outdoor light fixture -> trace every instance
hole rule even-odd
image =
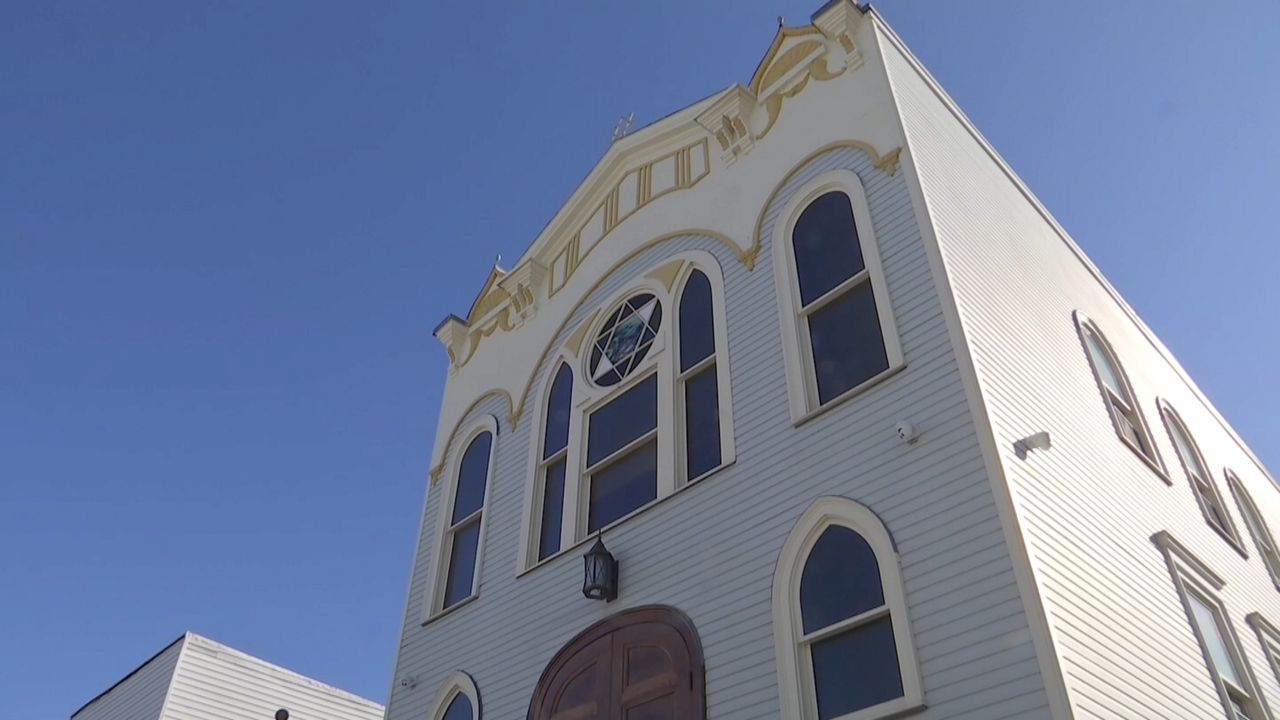
[[[618,562],[606,548],[599,534],[595,543],[584,556],[584,577],[583,594],[587,599],[611,601],[617,598],[618,584]]]

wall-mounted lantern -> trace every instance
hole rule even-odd
[[[584,556],[584,576],[583,595],[589,599],[611,601],[617,598],[618,584],[618,562],[603,544],[601,537],[597,536],[596,542]]]

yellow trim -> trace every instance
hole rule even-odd
[[[766,201],[761,207],[755,227],[752,246],[739,254],[739,259],[752,270],[763,243],[762,232],[766,213],[771,208],[781,191],[805,166],[818,157],[831,151],[843,148],[851,148],[863,151],[870,156],[875,166],[891,175],[896,174],[901,147],[896,148],[882,156],[870,144],[860,140],[848,139],[827,144],[809,154],[793,166],[776,185]]]
[[[780,27],[765,55],[758,66],[749,85],[753,93],[758,93],[762,85],[763,77],[773,63],[776,55],[784,41],[788,38],[820,34],[820,30],[814,26],[809,26],[792,28],[786,27]]]
[[[476,409],[481,402],[491,396],[501,396],[506,398],[508,411],[507,417],[508,425],[514,429],[515,421],[512,409],[512,399],[509,393],[501,389],[495,388],[486,391],[473,400],[460,416],[451,431],[446,442],[442,447],[441,456],[437,465],[431,468],[429,472],[432,486],[434,486],[443,472],[453,442],[460,428],[471,422],[470,413]]]
[[[762,88],[766,88],[780,79],[788,72],[798,65],[807,56],[822,47],[822,43],[815,40],[809,40],[795,45],[780,55],[760,79],[758,85],[753,85],[753,90],[758,93]]]

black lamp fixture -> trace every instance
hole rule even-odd
[[[275,720],[289,720],[290,715],[287,709],[281,708],[276,711],[274,716]]]
[[[584,596],[589,599],[611,601],[616,599],[618,590],[618,562],[603,544],[601,536],[599,534],[595,543],[583,557],[585,567],[583,591]]]

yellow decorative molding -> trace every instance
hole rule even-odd
[[[435,466],[430,469],[430,485],[435,486],[443,472],[453,442],[458,431],[465,423],[470,421],[470,415],[482,401],[492,396],[498,396],[506,398],[508,426],[514,429],[515,421],[511,396],[507,391],[497,388],[486,391],[473,400],[458,418],[441,450],[441,456]]]
[[[758,80],[752,82],[752,90],[758,94],[762,88],[768,87],[776,82],[797,65],[815,52],[822,50],[824,44],[815,40],[808,40],[792,46],[778,57],[768,68]]]
[[[683,260],[676,260],[669,263],[659,266],[647,274],[646,277],[654,279],[661,283],[668,292],[671,290],[684,264]]]
[[[593,323],[600,310],[595,310],[586,318],[581,323],[579,327],[570,337],[566,343],[566,347],[571,351],[574,356],[580,356],[582,345],[585,339],[586,333]]]
[[[814,159],[833,150],[844,148],[853,148],[865,152],[872,160],[875,167],[890,175],[895,175],[898,168],[901,147],[893,149],[882,156],[868,143],[860,140],[848,139],[827,144],[807,155],[792,167],[775,187],[761,207],[756,223],[751,247],[740,255],[740,259],[751,269],[755,268],[755,263],[763,243],[762,231],[766,213],[773,204],[781,190],[790,182],[792,178]]]
[[[821,31],[815,26],[805,27],[780,27],[752,77],[749,86],[753,92],[757,93],[764,84],[764,79],[775,62],[784,43],[789,39],[804,37],[812,35],[820,35]]]
[[[507,272],[495,264],[472,305],[467,317],[468,323],[473,323],[501,305],[509,299],[509,295],[498,286],[499,281],[506,276]]]

